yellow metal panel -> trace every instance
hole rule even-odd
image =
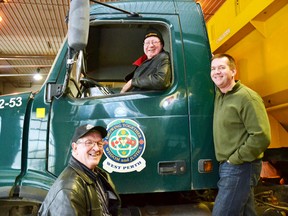
[[[274,117],[274,119],[276,119],[286,131],[287,133],[288,129],[288,103],[285,103],[280,105],[274,106],[267,108],[267,113],[268,111],[269,115]],[[287,139],[286,141],[288,141]]]
[[[231,48],[227,52],[236,58],[238,66],[238,77],[241,81],[255,90],[263,97],[283,91],[288,88],[288,63],[287,59],[288,55],[288,42],[287,38],[288,32],[288,5],[286,5],[264,23],[265,27],[265,35],[263,35],[263,31],[254,30]]]
[[[249,33],[253,28],[250,22],[253,19],[272,3],[275,1],[273,0],[227,0],[211,19],[207,23],[207,28],[211,47],[212,51],[214,51],[238,33],[245,34]],[[244,33],[240,32],[244,30]]]
[[[282,126],[273,116],[269,115],[269,119],[271,127],[271,140],[269,148],[275,148],[288,147],[288,143],[287,142],[288,138],[288,134],[286,130],[284,130]]]

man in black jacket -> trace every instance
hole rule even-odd
[[[83,216],[87,215],[96,216],[110,216],[119,215],[120,211],[120,199],[108,174],[99,168],[97,167],[103,154],[103,147],[104,143],[102,140],[107,134],[106,129],[100,126],[84,125],[77,128],[72,139],[72,156],[67,167],[63,171],[53,184],[48,193],[39,211],[39,215],[64,216],[70,216],[79,215]]]
[[[169,54],[168,52],[164,51],[164,41],[160,32],[155,29],[151,28],[147,30],[144,39],[144,45],[143,49],[145,54],[138,59],[133,63],[136,67],[136,69],[124,79],[128,82],[122,87],[121,93],[129,91],[157,90],[163,90],[169,87],[171,80],[171,66]]]

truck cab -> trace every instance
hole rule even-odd
[[[187,198],[185,202],[192,203],[196,191],[206,196],[200,192],[216,188],[218,178],[217,165],[214,154],[212,130],[214,87],[210,77],[210,66],[211,52],[200,5],[192,1],[119,1],[107,5],[91,3],[87,37],[87,43],[78,47],[66,38],[58,54],[47,78],[39,92],[27,92],[15,95],[0,96],[0,161],[0,207],[9,212],[24,212],[35,213],[55,180],[65,167],[71,155],[71,141],[75,128],[86,123],[103,126],[108,130],[101,168],[109,172],[121,197],[123,206],[165,204],[168,196]],[[143,41],[146,30],[151,27],[160,31],[165,42],[164,50],[170,54],[172,76],[171,83],[168,89],[120,93],[121,88],[125,83],[124,77],[134,70],[133,62],[143,54]],[[171,205],[178,204],[176,199]]]

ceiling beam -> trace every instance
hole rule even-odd
[[[34,74],[0,74],[0,77],[19,77],[22,76],[20,77],[27,76],[35,76],[35,72]],[[42,74],[41,72],[41,75],[46,76],[49,74]]]
[[[15,68],[48,68],[52,66],[53,65],[0,65],[0,69],[4,69]]]
[[[54,55],[35,55],[37,56],[31,55],[0,55],[0,60],[54,60],[56,56]]]

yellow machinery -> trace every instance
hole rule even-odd
[[[255,190],[255,195],[257,211],[260,215],[287,215],[288,209],[287,191],[288,177],[288,161],[287,157],[288,153],[288,53],[288,0],[227,0],[211,19],[207,23],[207,27],[212,53],[227,53],[233,56],[237,62],[237,78],[244,84],[255,90],[262,96],[268,113],[271,126],[271,144],[265,154],[262,165],[261,180]]]
[[[288,50],[288,0],[227,0],[216,13],[207,23],[207,28],[213,54],[220,53],[227,53],[235,57],[238,67],[238,74],[237,78],[243,83],[258,92],[262,97],[265,103],[270,120],[272,137],[270,148],[275,148],[288,147]]]

